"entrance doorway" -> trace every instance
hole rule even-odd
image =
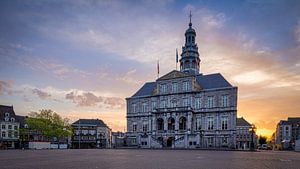
[[[173,144],[174,138],[175,137],[168,137],[167,142],[167,147],[170,147],[171,148]]]

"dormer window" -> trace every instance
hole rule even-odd
[[[9,118],[7,117],[5,117],[5,121],[8,122],[9,120]]]
[[[9,117],[9,113],[7,111],[5,114],[5,117]]]
[[[11,118],[11,122],[15,122],[15,118]]]

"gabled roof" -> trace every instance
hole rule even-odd
[[[237,118],[236,121],[236,126],[251,126],[251,124],[242,117],[241,118]]]
[[[132,97],[145,96],[150,96],[152,95],[154,90],[155,90],[156,86],[156,82],[148,82],[144,84]]]
[[[100,127],[108,127],[102,120],[98,119],[80,119],[71,124],[74,125],[94,125]]]
[[[161,77],[157,79],[157,81],[166,80],[177,78],[182,78],[192,76],[191,74],[190,76],[190,74],[175,70],[172,71]]]
[[[213,89],[217,88],[232,87],[232,85],[219,73],[215,73],[217,74],[201,75],[197,75],[196,78],[197,82],[198,82],[202,89]]]

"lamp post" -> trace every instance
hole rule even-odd
[[[251,132],[251,140],[250,147],[250,151],[254,151],[255,150],[254,145],[254,133],[256,132],[256,128],[254,124],[252,124],[250,130],[249,128],[249,132]]]

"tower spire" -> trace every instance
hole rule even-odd
[[[196,42],[196,33],[195,29],[192,28],[192,24],[191,20],[192,16],[192,12],[190,10],[189,19],[189,26],[187,30],[185,32],[185,44],[182,48],[182,52],[180,62],[180,71],[194,75],[196,75],[200,74],[200,61],[198,49]]]
[[[189,26],[190,28],[192,25],[192,21],[191,23],[192,14],[190,10],[189,19],[190,19]]]

